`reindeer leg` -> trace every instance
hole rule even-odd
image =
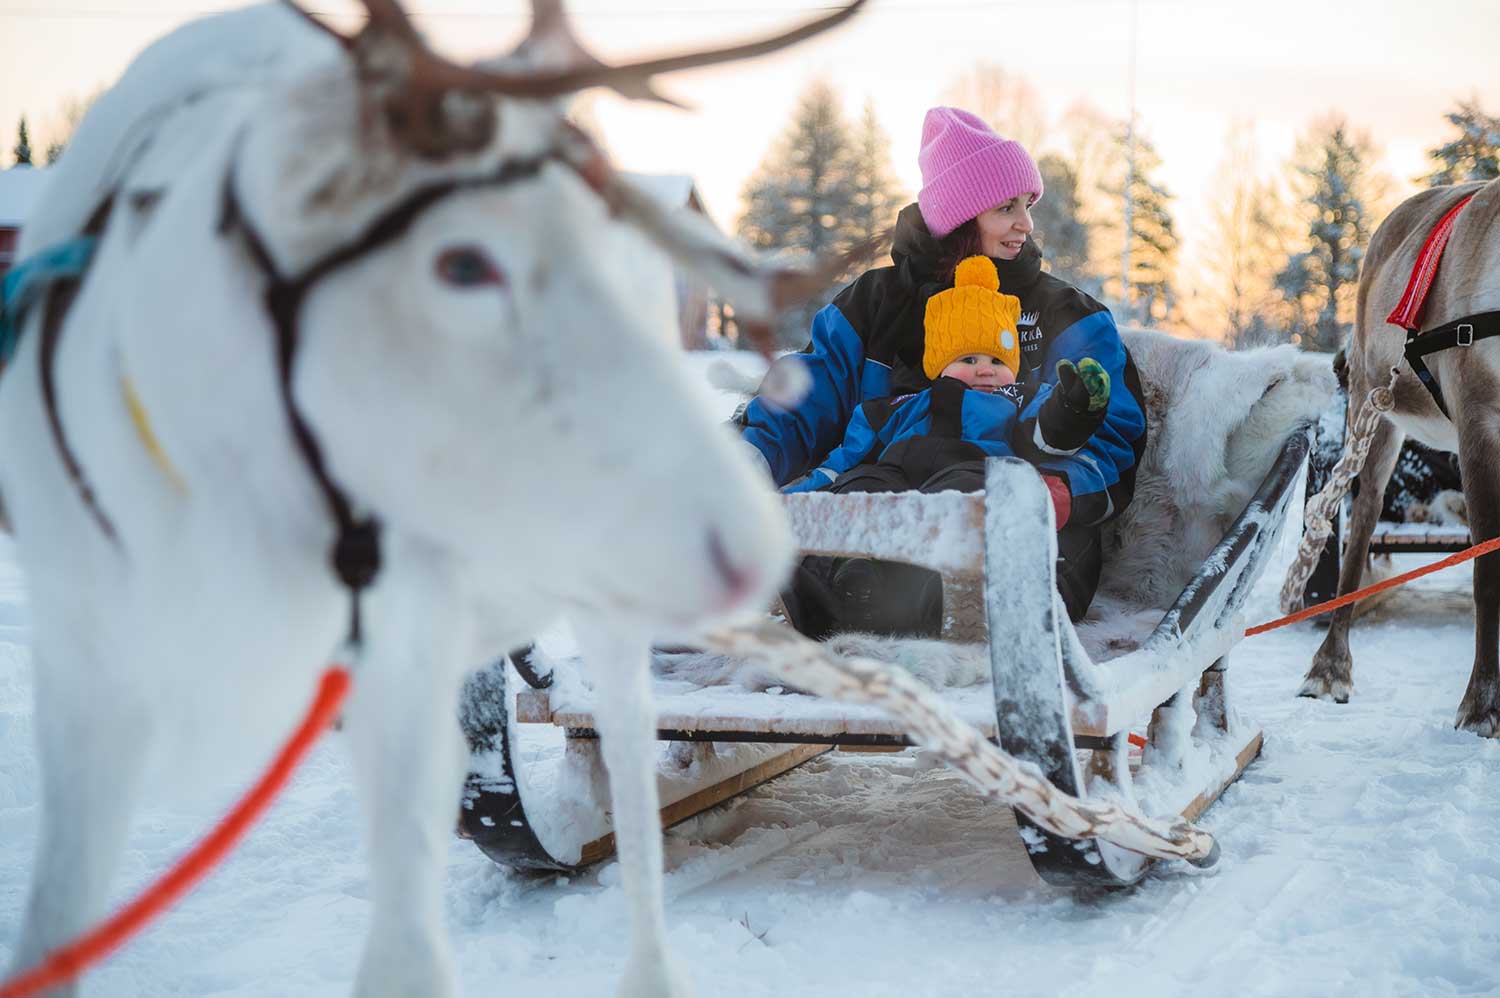
[[[11,973],[32,969],[51,951],[72,941],[107,915],[105,906],[139,797],[147,752],[149,727],[144,711],[134,709],[127,699],[96,687],[83,688],[104,670],[87,668],[75,656],[72,671],[57,672],[56,663],[69,660],[39,637],[34,643],[37,736],[41,768],[41,818],[24,927]],[[47,993],[54,998],[77,995],[77,983]]]
[[[1377,426],[1366,461],[1358,476],[1358,496],[1353,500],[1338,590],[1340,596],[1360,587],[1367,560],[1370,541],[1379,517],[1386,486],[1395,467],[1404,436],[1389,419],[1381,419]],[[1352,660],[1347,639],[1355,608],[1351,605],[1333,611],[1328,633],[1315,654],[1298,696],[1330,699],[1338,703],[1346,703],[1353,691]],[[1351,392],[1351,405],[1364,398],[1367,387]]]
[[[630,917],[631,949],[620,991],[621,998],[687,998],[691,991],[667,950],[663,892],[663,857],[659,794],[656,778],[656,740],[655,713],[651,699],[649,657],[650,641],[642,634],[576,628],[584,660],[589,665],[597,696],[596,718],[609,779],[614,835]]]
[[[368,832],[373,913],[354,992],[357,998],[446,998],[456,992],[443,913],[445,865],[465,774],[467,751],[457,720],[459,696],[470,644],[456,589],[445,576],[403,564],[401,573],[389,572],[365,611],[371,633],[353,675],[353,693],[346,720]]]
[[[1486,737],[1500,737],[1500,552],[1476,559],[1474,563],[1473,590],[1475,609],[1475,656],[1468,685],[1457,712],[1455,727]],[[1500,451],[1500,434],[1489,419],[1471,421],[1460,428],[1460,466],[1472,540],[1476,544],[1500,535],[1500,470],[1493,465],[1493,455]]]

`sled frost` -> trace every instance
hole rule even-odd
[[[1245,629],[1240,610],[1280,533],[1293,485],[1310,448],[1311,430],[1298,424],[1250,501],[1168,609],[1108,605],[1102,617],[1073,626],[1055,595],[1055,539],[1050,502],[1030,466],[1015,460],[990,460],[984,494],[806,494],[785,497],[789,516],[805,554],[862,555],[923,565],[943,574],[946,638],[988,658],[989,683],[943,690],[950,706],[1013,756],[1036,764],[1058,788],[1073,795],[1120,798],[1152,816],[1199,816],[1260,752],[1261,732],[1231,711],[1224,682],[1231,649]],[[608,855],[607,820],[588,692],[522,689],[514,706],[506,694],[504,668],[481,674],[467,699],[465,726],[477,755],[491,771],[471,776],[463,829],[493,858],[512,865],[568,869]],[[659,678],[656,689],[660,737],[675,744],[661,767],[668,825],[790,769],[828,748],[898,748],[909,743],[899,725],[876,709],[773,690],[760,692],[733,686],[693,687]],[[1071,841],[1044,832],[1016,814],[1031,862],[1048,882],[1068,886],[1121,886],[1139,880],[1150,861],[1096,840]],[[563,727],[568,748],[546,777],[527,772],[516,722]],[[1145,733],[1146,747],[1136,756],[1128,743],[1131,732]]]

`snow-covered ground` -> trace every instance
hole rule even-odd
[[[1157,996],[1182,995],[1500,995],[1500,746],[1451,729],[1472,656],[1469,569],[1465,566],[1426,579],[1383,603],[1354,632],[1357,698],[1343,707],[1292,696],[1322,632],[1304,624],[1245,642],[1231,659],[1231,694],[1266,730],[1265,754],[1203,819],[1223,845],[1223,861],[1208,874],[1162,866],[1134,891],[1080,898],[1043,886],[1029,869],[1008,813],[980,799],[949,773],[922,767],[913,755],[828,754],[747,796],[670,831],[667,850],[670,939],[703,996],[857,995],[908,998],[967,994]],[[87,979],[87,993],[128,998],[292,998],[343,994],[350,986],[369,912],[358,816],[338,736],[328,739],[236,855],[180,906]],[[454,838],[448,864],[448,914],[466,995],[602,996],[611,994],[625,955],[623,900],[614,863],[574,879],[516,874],[496,868],[468,843]],[[0,965],[8,961],[16,942],[37,819],[38,774],[31,736],[26,594],[8,542],[0,542]],[[154,801],[137,816],[116,900],[127,897],[181,854],[241,790],[224,786],[215,799],[189,804]],[[1272,617],[1280,566],[1272,566],[1249,605],[1251,623]]]

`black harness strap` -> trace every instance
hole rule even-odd
[[[1441,389],[1423,359],[1426,355],[1456,347],[1468,347],[1481,340],[1500,335],[1500,311],[1491,311],[1463,317],[1425,332],[1409,331],[1404,350],[1407,361],[1423,385],[1427,388],[1443,415],[1451,420]]]
[[[233,168],[226,174],[218,232],[224,233],[236,228],[243,236],[251,257],[266,278],[265,306],[275,328],[280,391],[283,407],[294,439],[325,500],[339,533],[330,557],[337,575],[351,593],[350,643],[357,646],[362,638],[359,593],[372,582],[380,568],[379,522],[371,515],[357,515],[346,492],[333,480],[317,438],[294,401],[291,383],[298,340],[297,318],[312,286],[339,268],[387,244],[405,233],[421,213],[443,198],[458,191],[500,185],[535,176],[548,161],[563,158],[555,148],[533,157],[505,161],[494,173],[470,179],[447,181],[420,188],[372,222],[357,239],[326,254],[293,278],[281,276],[262,237],[243,215],[233,188]]]
[[[46,412],[54,441],[66,470],[78,491],[85,506],[111,542],[119,546],[120,538],[112,521],[103,509],[92,486],[68,440],[59,412],[55,376],[56,355],[64,320],[82,284],[82,277],[68,277],[56,280],[48,290],[42,313],[41,339],[38,351],[40,380]],[[104,231],[112,210],[114,198],[111,194],[90,216],[80,235],[97,237]],[[16,322],[24,321],[19,315]]]

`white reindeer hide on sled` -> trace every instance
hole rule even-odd
[[[1288,431],[1300,421],[1315,419],[1332,402],[1337,386],[1328,355],[1304,353],[1290,344],[1234,353],[1209,342],[1179,339],[1157,332],[1130,330],[1121,333],[1141,376],[1148,424],[1147,446],[1137,472],[1134,500],[1107,528],[1101,593],[1138,606],[1165,608],[1175,598],[1253,495],[1274,462]]]
[[[1304,353],[1289,345],[1233,353],[1212,343],[1129,329],[1122,334],[1140,373],[1148,422],[1148,444],[1137,470],[1134,500],[1105,530],[1105,564],[1098,600],[1077,630],[1085,650],[1098,661],[1132,648],[1154,626],[1248,502],[1275,461],[1288,434],[1300,421],[1315,419],[1331,403],[1337,386],[1328,355]],[[843,632],[827,640],[839,655],[858,655],[899,667],[933,688],[960,687],[989,681],[990,666],[987,646]],[[787,683],[758,663],[712,653],[657,654],[653,664],[658,676],[707,686],[733,684],[757,691]],[[726,364],[709,370],[710,381],[723,390],[753,391],[755,387]]]

